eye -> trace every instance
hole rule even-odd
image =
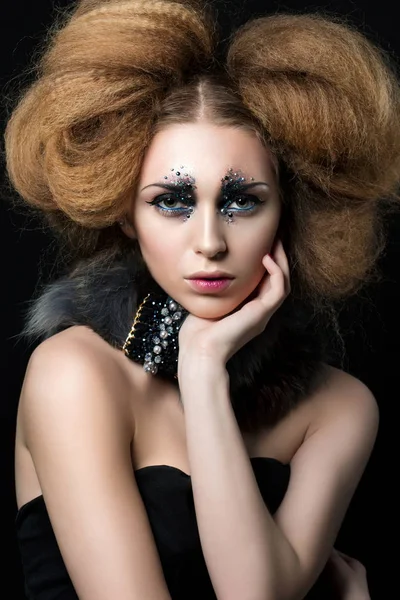
[[[168,194],[162,194],[153,199],[151,202],[146,202],[149,204],[155,206],[158,211],[165,213],[180,213],[187,209],[187,207],[193,204],[189,197],[184,196],[176,194]]]
[[[242,212],[249,212],[255,210],[259,205],[263,203],[259,198],[253,195],[246,194],[236,195],[233,199],[228,199],[224,205],[224,209],[229,207],[229,210],[233,210],[239,213]]]

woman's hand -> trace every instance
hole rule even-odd
[[[281,241],[278,240],[275,247],[273,260],[269,255],[264,256],[262,262],[267,271],[256,290],[256,296],[233,313],[220,319],[203,319],[190,314],[185,320],[179,333],[179,361],[182,365],[182,357],[191,359],[203,357],[210,358],[217,363],[225,365],[229,358],[254,337],[262,333],[271,317],[283,302],[290,292],[290,278],[288,261]]]
[[[357,560],[333,548],[328,564],[337,587],[340,600],[371,600],[369,592],[365,566]]]

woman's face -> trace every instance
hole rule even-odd
[[[123,228],[128,235],[137,237],[143,257],[152,276],[165,291],[191,313],[202,318],[219,318],[233,311],[254,291],[266,271],[261,262],[263,257],[272,247],[279,223],[281,208],[276,178],[270,154],[253,133],[231,127],[222,127],[203,122],[170,126],[155,135],[147,151],[141,173],[141,177],[128,219],[133,226]]]

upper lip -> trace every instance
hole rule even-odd
[[[231,279],[235,278],[230,274],[222,271],[215,271],[211,272],[205,271],[201,271],[195,273],[188,277],[186,278],[189,279],[219,279],[226,278]]]

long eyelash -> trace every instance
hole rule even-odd
[[[226,194],[225,192],[224,196],[225,202],[221,203],[221,210],[228,209],[236,214],[247,213],[253,212],[257,207],[265,202],[256,196],[254,195],[244,193]],[[254,206],[246,209],[240,209],[230,208],[230,204],[236,201],[238,197],[245,197],[253,202],[254,202]]]
[[[194,206],[194,202],[191,198],[180,195],[168,194],[161,194],[146,204],[154,206],[157,210],[165,216],[171,217],[180,215],[186,211],[189,206]],[[172,198],[177,201],[185,204],[185,206],[180,208],[163,208],[158,204],[167,198]]]
[[[175,217],[184,214],[190,206],[194,207],[195,203],[191,198],[180,195],[175,196],[174,194],[161,194],[154,198],[153,200],[146,203],[155,207],[163,216],[170,217]],[[233,202],[235,202],[237,198],[244,197],[252,201],[255,204],[249,208],[241,209],[229,208],[233,212],[237,215],[245,215],[254,212],[259,206],[265,202],[254,195],[237,192],[232,194],[225,193],[223,196],[224,200],[219,205],[219,210],[227,210]],[[184,206],[179,208],[164,208],[158,205],[161,201],[171,198],[184,204]]]

